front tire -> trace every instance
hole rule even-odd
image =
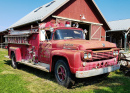
[[[71,88],[75,81],[73,80],[73,76],[71,72],[70,71],[68,64],[65,62],[67,61],[65,61],[61,59],[60,61],[59,59],[56,63],[55,68],[54,72],[55,70],[55,76],[56,80],[58,83],[59,84],[68,88]]]
[[[18,62],[16,62],[16,58],[14,52],[11,57],[12,63],[12,67],[15,69],[19,68],[18,67]]]
[[[106,74],[102,74],[101,77],[103,78],[107,78],[108,77],[110,73],[104,73]]]

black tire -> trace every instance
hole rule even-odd
[[[125,76],[130,76],[130,69],[129,68],[124,71],[123,72]]]
[[[19,68],[18,67],[18,62],[16,62],[15,54],[13,53],[11,56],[12,63],[12,67],[15,69]]]
[[[104,73],[106,74],[102,74],[101,77],[103,78],[107,78],[108,77],[110,73]]]
[[[60,59],[62,60],[58,60],[55,65],[55,71],[54,69],[56,81],[59,82],[57,83],[68,88],[71,88],[74,84],[75,83],[73,74],[71,73],[68,65],[65,60],[64,60]],[[62,72],[61,70],[62,68]],[[60,73],[60,71],[61,71],[61,72]]]

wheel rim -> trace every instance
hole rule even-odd
[[[57,70],[58,79],[62,82],[66,80],[66,69],[61,65],[60,65]]]

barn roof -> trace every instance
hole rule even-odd
[[[4,31],[0,31],[0,35],[2,33],[9,32],[6,30]]]
[[[70,0],[54,0],[46,4],[35,9],[31,12],[25,16],[15,23],[8,28],[11,28],[19,26],[33,22],[38,21],[44,18],[45,19],[46,18],[58,9],[69,1]]]
[[[112,30],[112,31],[117,30],[128,30],[130,27],[130,19],[125,19],[123,20],[111,21],[107,23],[110,25],[110,26]]]
[[[45,19],[57,10],[71,0],[54,0],[44,5],[37,8],[25,16],[15,23],[8,28],[12,28],[24,25],[30,23],[38,21],[43,21]],[[94,0],[92,0],[93,3],[97,9],[97,10],[101,16],[105,23],[105,26],[106,24],[109,29],[110,29],[110,28],[107,22],[102,14],[95,3]]]

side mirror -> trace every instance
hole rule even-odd
[[[51,27],[50,30],[50,32],[53,32],[54,30],[55,29]]]

